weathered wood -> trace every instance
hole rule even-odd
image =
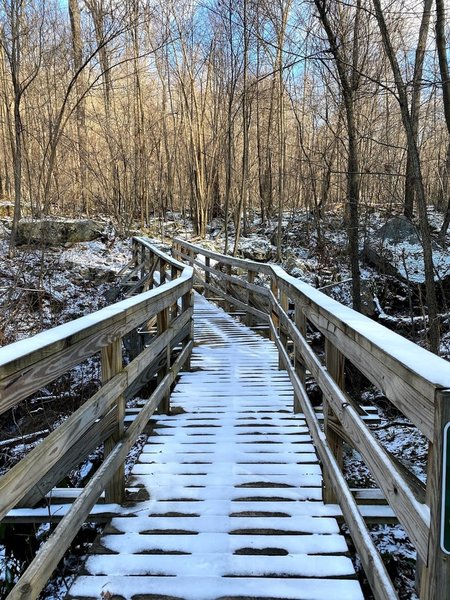
[[[116,398],[126,389],[127,381],[126,373],[121,373],[105,385],[89,400],[19,462],[0,478],[0,519],[23,498],[30,488],[38,483],[44,473],[48,472],[64,455],[73,444],[93,422],[102,416]]]
[[[252,291],[250,286],[255,286],[254,282],[256,274],[254,271],[249,269],[247,275],[247,285],[248,283],[247,292],[247,305],[252,307],[254,300],[254,292]],[[246,325],[251,328],[254,324],[254,319],[251,313],[247,312],[246,321]]]
[[[169,309],[167,308],[157,314],[157,325],[158,335],[162,334],[168,329],[169,325]],[[158,371],[157,382],[160,383],[168,372],[170,368],[170,355],[171,357],[170,345],[168,345],[165,350],[165,358],[163,367]],[[170,389],[169,391],[162,400],[160,410],[166,414],[170,414]]]
[[[251,280],[246,280],[235,275],[230,275],[213,267],[204,265],[199,261],[194,261],[195,266],[198,266],[205,271],[205,283],[211,283],[211,277],[206,278],[206,274],[213,275],[218,279],[222,281],[226,281],[262,296],[268,297],[268,291],[265,287],[252,283],[256,274],[253,270],[248,273],[252,273]]]
[[[141,273],[144,268],[144,264],[143,262],[139,262],[133,269],[130,273],[129,273],[120,281],[120,285],[122,286],[127,285],[130,281],[131,280],[139,274],[137,273]],[[133,284],[134,286],[134,281]]]
[[[101,362],[102,382],[106,383],[112,379],[121,372],[123,368],[122,349],[122,342],[121,338],[117,338],[108,346],[102,349],[101,354]],[[123,394],[120,394],[115,401],[116,413],[116,424],[112,435],[105,439],[104,446],[104,458],[108,455],[122,437],[124,432],[125,400]],[[118,467],[116,472],[111,478],[106,489],[106,501],[119,504],[124,500],[125,482],[124,466],[123,464]]]
[[[342,470],[343,466],[343,441],[340,435],[330,425],[331,422],[336,421],[336,417],[328,402],[324,399],[323,405],[324,421],[324,432],[327,438],[330,448],[334,455],[339,468]],[[345,392],[345,377],[344,372],[345,362],[345,358],[331,343],[327,338],[325,344],[325,362],[327,370],[338,386]],[[329,476],[326,470],[324,470],[324,480],[323,497],[325,503],[337,503],[337,497],[335,493]]]
[[[423,568],[421,573],[420,590],[420,600],[440,600],[447,597],[450,587],[450,555],[445,553],[441,546],[441,539],[443,523],[442,511],[443,493],[442,489],[444,477],[443,468],[444,449],[443,444],[445,427],[450,421],[450,390],[437,390],[435,400],[435,435],[433,441],[433,448],[429,458],[430,464],[427,486],[428,498],[430,505],[430,525],[429,552],[427,559],[423,561]]]
[[[352,362],[357,365],[359,370],[380,389],[393,404],[407,416],[431,440],[434,426],[433,417],[433,401],[436,384],[418,375],[411,367],[399,361],[386,350],[380,347],[367,336],[361,334],[352,326],[353,310],[339,305],[339,314],[348,317],[345,321],[314,301],[312,296],[324,296],[330,305],[334,302],[316,290],[311,289],[311,297],[307,294],[309,286],[300,282],[295,287],[283,278],[278,284],[287,289],[294,299],[298,298],[304,308],[307,318]],[[378,332],[385,330],[384,326],[370,322],[370,327]],[[411,343],[398,336],[398,343],[406,344]],[[358,320],[365,318],[359,315]]]
[[[230,283],[232,280],[232,267],[230,264],[226,264],[225,267],[225,273],[227,277],[224,279],[225,283],[225,289],[224,298],[228,297],[233,296],[231,289]],[[232,308],[231,304],[227,301],[225,301],[224,304],[224,309],[228,312],[232,310]]]
[[[189,314],[193,315],[194,307],[194,298],[192,290],[188,293],[183,295],[181,300],[182,304],[182,309],[183,313],[187,313],[189,310]],[[183,349],[192,342],[193,344],[194,338],[194,325],[193,320],[191,315],[190,324],[190,328],[188,336],[184,338]],[[191,358],[189,354],[185,367],[188,371],[192,368],[190,362]]]
[[[413,492],[382,446],[375,440],[348,398],[324,368],[305,339],[301,335],[287,316],[281,310],[279,317],[285,322],[289,329],[291,337],[300,348],[306,364],[312,375],[316,380],[325,396],[348,436],[353,446],[357,448],[402,524],[407,531],[419,554],[423,557],[427,555],[429,508],[415,500]]]
[[[287,349],[288,337],[287,330],[280,321],[279,330],[279,334],[280,340],[284,348]],[[284,291],[280,291],[280,297],[279,304],[282,309],[287,313],[289,305],[289,299],[287,295]],[[279,358],[279,369],[283,369],[283,362],[280,355]]]
[[[210,276],[211,270],[210,261],[210,257],[205,256],[205,263],[204,267],[205,275],[205,281],[206,283],[210,283]],[[196,265],[198,262],[199,261],[195,261]]]
[[[301,352],[298,346],[294,342],[294,365],[295,371],[304,387],[306,380],[306,368],[302,358]],[[295,313],[294,322],[296,327],[305,339],[306,338],[307,326],[306,318],[302,310],[300,303],[296,301],[295,306]],[[294,394],[294,412],[296,413],[301,412],[300,403],[295,393]]]
[[[117,375],[105,384],[92,398],[87,401],[72,415],[24,458],[0,478],[0,519],[23,498],[29,489],[38,483],[42,476],[52,468],[62,459],[66,452],[94,421],[102,417],[110,408],[113,403],[140,375],[145,368],[155,360],[164,349],[191,318],[192,309],[179,316],[164,333],[156,338],[149,347],[139,355]]]
[[[271,275],[273,271],[271,265],[254,261],[239,258],[221,254],[200,247],[175,237],[174,242],[176,243],[182,248],[193,251],[196,254],[201,254],[219,262],[238,268],[242,269],[246,271],[250,268],[256,272],[263,273],[267,275]]]
[[[225,299],[228,303],[240,308],[246,312],[251,314],[263,321],[267,321],[268,317],[265,313],[255,308],[251,307],[247,305],[243,302],[230,295],[226,294],[222,289],[210,284],[211,285],[205,285],[205,289],[210,291],[217,295],[222,299]]]
[[[178,301],[176,301],[170,308],[170,319],[172,320],[177,316],[178,312]],[[179,277],[180,273],[179,269],[178,269],[173,265],[171,265],[171,271],[170,280],[173,281]]]
[[[279,329],[280,325],[280,321],[278,313],[279,304],[278,299],[279,291],[276,278],[274,276],[271,280],[271,287],[270,285],[271,292],[270,301],[271,309],[271,313],[270,320],[275,328],[276,336],[278,336]],[[275,341],[275,336],[273,332],[271,332],[271,336],[272,341]]]
[[[335,457],[324,436],[306,391],[292,365],[286,350],[281,343],[277,332],[276,325],[269,320],[275,342],[282,357],[299,401],[320,458],[329,473],[331,481],[336,492],[343,514],[372,590],[377,600],[392,600],[398,597],[395,589],[379,553],[374,544],[355,500],[336,461]]]
[[[33,507],[44,498],[47,493],[60,483],[63,479],[72,469],[76,467],[108,437],[114,434],[117,423],[117,409],[113,408],[104,417],[95,422],[82,434],[75,440],[71,447],[69,445],[60,460],[44,474],[41,478],[26,494],[17,504],[21,507]]]
[[[94,475],[78,498],[74,502],[67,515],[63,518],[47,541],[41,548],[38,553],[7,598],[7,600],[33,600],[37,597],[68,547],[103,491],[111,476],[125,459],[128,452],[134,442],[143,430],[148,420],[173,382],[191,350],[192,344],[185,348],[175,362],[170,372],[159,385],[147,403],[125,433],[122,439],[115,447]]]
[[[191,279],[183,277],[169,283],[162,290],[156,289],[126,300],[87,316],[30,338],[0,349],[0,414],[45,385],[111,343],[115,339],[124,335],[145,321],[151,314],[155,314],[174,303],[176,299],[190,290]]]

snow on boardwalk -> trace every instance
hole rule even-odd
[[[88,558],[83,576],[78,577],[70,591],[70,598],[165,599],[206,600],[235,598],[244,599],[323,599],[350,600],[363,598],[347,549],[331,510],[321,502],[321,472],[304,419],[292,413],[292,389],[286,373],[278,370],[278,357],[274,345],[251,331],[201,297],[195,296],[195,347],[192,359],[192,372],[183,374],[172,395],[172,408],[185,411],[173,416],[155,416],[156,428],[133,471],[131,485],[146,487],[150,499],[134,507],[131,515],[114,518],[97,545],[95,554]]]

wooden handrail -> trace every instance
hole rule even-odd
[[[123,463],[129,450],[158,406],[162,403],[165,411],[169,411],[168,399],[171,386],[181,368],[188,362],[192,346],[192,328],[193,308],[192,301],[193,269],[163,253],[143,238],[134,238],[132,274],[123,280],[132,283],[133,289],[147,290],[94,313],[0,349],[0,415],[47,384],[93,355],[101,353],[102,387],[0,479],[0,518],[4,517],[12,507],[36,505],[75,466],[104,441],[104,462],[34,559],[8,597],[33,599],[37,597],[54,569],[104,490],[108,502],[121,502],[124,490]],[[142,350],[126,366],[122,362],[122,338],[153,319],[159,322],[157,331]],[[157,377],[156,387],[131,425],[126,430],[124,425],[125,399],[127,391],[139,389],[153,377]],[[149,289],[156,281],[158,288]]]
[[[450,420],[450,364],[383,326],[332,299],[309,285],[287,274],[281,267],[222,255],[176,238],[173,242],[173,255],[182,258],[188,257],[197,277],[208,291],[269,324],[271,335],[280,352],[280,365],[287,369],[294,388],[294,410],[302,410],[310,428],[324,469],[324,479],[332,489],[323,490],[325,502],[337,498],[376,598],[395,598],[396,594],[355,502],[343,477],[340,455],[342,443],[338,431],[359,452],[417,550],[421,600],[440,600],[450,588],[450,560],[440,546],[441,528],[443,461],[443,429]],[[384,449],[373,436],[361,417],[357,403],[346,394],[343,370],[345,361],[349,362],[374,384],[429,440],[430,446],[425,500],[416,492],[424,485],[419,480]],[[326,423],[323,430],[319,425],[305,387],[306,368],[322,390]],[[325,367],[305,337],[308,323],[325,337],[328,357]],[[236,275],[210,266],[213,262],[236,269]],[[254,272],[264,275],[267,285],[255,285]],[[288,346],[293,347],[293,355],[288,352]]]

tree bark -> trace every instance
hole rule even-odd
[[[86,132],[85,102],[84,98],[85,88],[85,79],[82,71],[83,59],[83,46],[81,34],[81,25],[80,10],[78,0],[68,0],[68,5],[72,36],[72,44],[74,64],[74,74],[78,73],[76,85],[77,97],[76,116],[77,136],[78,154],[77,158],[78,162],[79,173],[77,178],[79,182],[82,211],[89,215],[89,207],[86,180],[86,163],[87,155]]]
[[[430,349],[437,354],[439,350],[440,337],[437,300],[434,278],[434,269],[430,229],[428,221],[427,206],[420,159],[414,135],[414,129],[412,123],[405,86],[395,52],[393,48],[381,6],[380,0],[373,0],[377,20],[386,54],[391,66],[396,86],[403,124],[406,134],[409,153],[411,157],[420,222],[420,229],[422,241],[426,291],[429,319],[429,339]]]
[[[361,9],[359,0],[357,3],[354,33],[352,64],[350,74],[347,71],[348,66],[342,54],[342,41],[339,42],[330,22],[328,14],[329,4],[326,0],[315,0],[320,19],[327,35],[330,46],[330,50],[335,60],[342,92],[342,96],[345,108],[348,138],[347,179],[347,190],[348,222],[347,226],[348,246],[352,279],[352,291],[353,309],[361,311],[361,290],[359,260],[359,204],[360,186],[359,165],[357,132],[354,108],[354,99],[356,90],[358,86],[358,78],[356,74],[358,55],[359,19]]]
[[[411,113],[411,123],[415,142],[417,146],[418,137],[421,95],[423,68],[430,21],[431,9],[433,0],[424,0],[424,5],[417,46],[415,56],[414,72],[412,86]],[[405,184],[404,209],[404,215],[409,218],[413,217],[415,198],[415,193],[413,160],[408,147],[407,154],[407,160]]]
[[[448,133],[450,137],[450,75],[448,62],[447,45],[445,30],[446,23],[445,4],[444,0],[436,0],[436,43],[438,54],[441,79],[445,120]],[[449,141],[443,175],[444,181],[443,189],[449,194],[450,184],[449,186],[450,174],[450,143]],[[447,201],[447,210],[441,230],[442,237],[446,236],[450,222],[450,195]]]

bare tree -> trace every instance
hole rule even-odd
[[[420,220],[420,229],[423,249],[426,293],[429,321],[429,338],[430,348],[435,354],[439,352],[440,333],[439,328],[437,299],[434,278],[434,270],[431,237],[427,211],[427,203],[423,181],[420,157],[416,142],[414,129],[408,104],[406,89],[395,52],[393,48],[380,0],[373,0],[377,20],[386,54],[391,66],[394,77],[403,124],[405,130],[412,168],[414,173],[414,180]]]
[[[359,202],[360,186],[358,146],[358,138],[355,113],[355,95],[359,85],[359,73],[358,69],[359,53],[359,31],[361,15],[361,0],[356,0],[353,17],[353,29],[350,53],[347,49],[349,43],[342,35],[338,28],[333,27],[330,17],[330,11],[335,3],[332,3],[328,0],[315,0],[315,4],[329,43],[329,49],[335,61],[341,88],[346,117],[348,141],[347,182],[348,222],[347,228],[349,244],[348,244],[352,278],[352,289],[353,307],[357,310],[361,310],[361,291],[359,261]]]
[[[450,74],[448,60],[447,42],[445,33],[446,17],[445,4],[444,0],[436,0],[436,43],[439,61],[445,121],[448,134],[450,137]],[[441,231],[442,236],[446,235],[450,222],[450,196],[449,191],[450,187],[449,183],[450,173],[450,139],[447,146],[446,164],[444,168],[443,179],[443,190],[447,195],[447,208]]]

